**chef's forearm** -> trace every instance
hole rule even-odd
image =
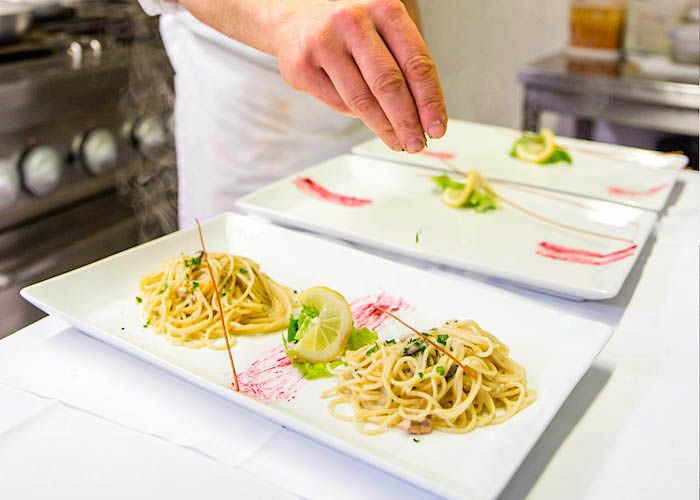
[[[282,2],[278,0],[179,0],[180,4],[201,21],[220,32],[242,43],[272,55],[277,55],[279,41],[276,35],[283,20],[288,14],[320,0],[286,0]]]

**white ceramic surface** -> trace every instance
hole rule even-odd
[[[455,120],[451,120],[444,138],[430,142],[427,150],[420,154],[412,155],[394,152],[377,138],[356,146],[352,151],[356,154],[403,163],[446,169],[446,163],[433,155],[451,155],[450,164],[461,170],[475,169],[490,177],[572,194],[590,197],[657,211],[663,208],[673,188],[678,171],[687,164],[688,158],[682,155],[670,155],[639,149],[559,137],[556,142],[568,149],[573,159],[573,165],[560,163],[542,166],[521,161],[508,155],[521,131]]]
[[[328,414],[320,393],[334,382],[330,379],[304,382],[293,401],[264,402],[232,391],[225,352],[178,347],[143,328],[135,298],[138,276],[157,267],[164,258],[200,248],[195,230],[184,230],[124,252],[85,267],[24,289],[21,295],[45,311],[61,317],[89,335],[182,378],[240,406],[438,494],[450,497],[493,498],[499,493],[611,335],[610,327],[560,313],[484,284],[457,282],[303,234],[237,215],[225,214],[202,225],[209,250],[233,252],[255,258],[272,277],[297,290],[320,283],[333,287],[350,299],[380,290],[402,297],[413,309],[399,313],[401,317],[423,329],[451,318],[474,318],[509,345],[512,357],[527,367],[530,385],[540,394],[537,402],[504,424],[477,430],[467,435],[453,435],[436,432],[415,442],[403,432],[395,429],[378,436],[366,436]],[[271,347],[282,345],[279,334],[241,338],[233,350],[240,373]],[[384,339],[404,331],[395,322],[379,332]]]
[[[514,185],[494,184],[494,188],[505,198],[539,214],[576,227],[633,240],[638,246],[630,257],[605,265],[587,265],[550,259],[537,254],[538,245],[543,242],[605,254],[629,247],[628,243],[581,234],[545,223],[504,204],[498,210],[482,213],[445,206],[431,179],[433,171],[352,155],[335,158],[241,198],[238,205],[243,209],[278,222],[429,261],[471,271],[572,298],[599,300],[613,297],[618,293],[644,244],[656,219],[653,212],[611,203]],[[313,197],[299,190],[293,181],[307,176],[328,190],[371,200],[370,204],[357,207],[346,207]]]

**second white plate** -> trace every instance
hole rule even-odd
[[[503,203],[498,210],[483,213],[445,207],[430,177],[434,173],[427,169],[407,166],[351,155],[333,159],[266,187],[239,200],[240,208],[278,222],[421,259],[499,278],[540,290],[580,299],[606,299],[616,295],[627,277],[656,219],[655,213],[617,204],[519,186],[500,184],[494,186],[503,197],[535,213],[581,229],[612,235],[629,241],[617,241],[583,234],[546,223]]]
[[[596,198],[657,211],[663,208],[674,186],[678,170],[687,164],[688,158],[682,155],[671,155],[638,149],[567,138],[557,138],[557,142],[563,147],[568,148],[573,160],[573,165],[559,164],[543,166],[527,163],[511,157],[509,153],[514,141],[520,136],[521,131],[455,120],[451,120],[444,139],[430,142],[429,148],[420,154],[412,155],[392,151],[377,138],[356,146],[352,151],[357,154],[403,163],[444,169],[448,167],[444,160],[460,170],[476,169],[490,177],[572,194]]]

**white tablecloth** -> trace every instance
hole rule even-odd
[[[430,494],[247,412],[84,335],[56,318],[45,318],[0,342],[0,499],[189,498],[431,498]],[[513,288],[513,292],[561,310],[616,326],[612,340],[578,385],[505,490],[502,498],[689,498],[698,498],[698,363],[700,208],[700,176],[684,171],[668,209],[618,297],[603,302],[575,302]],[[482,278],[409,261],[415,265],[468,280]]]

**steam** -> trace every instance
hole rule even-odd
[[[177,206],[177,164],[172,130],[167,129],[167,140],[163,147],[138,154],[136,159],[127,166],[117,171],[117,188],[121,196],[129,201],[139,220],[139,240],[144,241],[178,229]],[[173,71],[160,42],[157,19],[145,17],[139,6],[129,4],[134,33],[134,42],[129,47],[129,82],[120,103],[120,110],[131,123],[141,117],[153,117],[161,119],[164,126],[172,116],[174,104]]]

